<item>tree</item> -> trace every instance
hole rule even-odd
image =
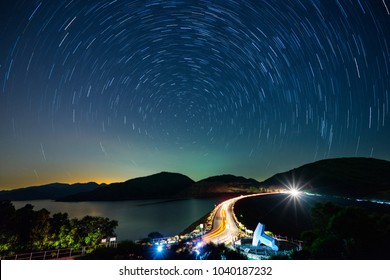
[[[109,237],[114,235],[114,229],[117,227],[118,223],[117,221],[111,221],[107,218],[86,216],[78,222],[79,233],[82,238],[81,243],[88,246],[95,246],[99,244],[102,238]]]
[[[0,201],[0,252],[9,252],[13,248],[14,248],[17,243],[18,239],[17,234],[16,236],[14,228],[15,214],[15,208],[13,204],[9,201]]]
[[[303,252],[296,254],[295,257],[301,258],[305,255],[307,258],[318,259],[388,259],[387,253],[390,248],[387,240],[390,233],[390,215],[384,214],[369,213],[364,209],[355,206],[341,207],[330,203],[324,204],[317,204],[313,207],[312,212],[313,230],[303,233],[302,238],[304,242]]]
[[[148,234],[148,238],[151,239],[157,239],[165,237],[160,233],[158,232],[152,232]]]
[[[106,237],[115,236],[115,229],[118,225],[117,221],[102,217],[98,217],[86,216],[80,220],[76,219],[69,220],[67,213],[58,213],[50,217],[50,212],[45,209],[34,211],[34,205],[28,204],[16,211],[11,201],[0,201],[0,255],[9,254],[13,252],[21,252],[50,249],[53,248],[57,249],[64,248],[79,248],[83,246],[95,246],[99,244],[102,238]]]
[[[26,204],[25,206],[17,210],[16,209],[15,215],[16,213],[14,227],[15,225],[15,232],[18,236],[18,244],[17,249],[22,250],[26,247],[30,249],[31,248],[32,250],[31,233],[32,229],[35,218],[34,209],[33,211],[34,206],[30,204]]]
[[[37,250],[42,250],[46,248],[50,247],[50,212],[45,209],[41,209],[41,210],[34,212],[34,219],[32,223],[31,234],[30,232],[30,237],[32,248],[32,249]]]

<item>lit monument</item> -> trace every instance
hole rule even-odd
[[[275,242],[276,242],[276,240],[270,236],[269,236],[264,233],[264,229],[265,227],[263,224],[259,223],[258,224],[253,235],[252,246],[256,246],[254,247],[260,246],[260,244],[263,244],[271,248],[275,251],[278,251],[278,247]]]

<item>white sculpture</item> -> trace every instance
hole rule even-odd
[[[275,242],[276,240],[270,236],[269,236],[264,233],[264,228],[266,227],[262,224],[260,223],[259,222],[253,235],[252,246],[258,246],[261,244],[263,244],[271,248],[275,251],[278,251],[278,247]]]

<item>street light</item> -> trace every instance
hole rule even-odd
[[[294,188],[292,188],[289,190],[289,194],[295,198],[298,198],[299,197],[301,193],[298,189]]]

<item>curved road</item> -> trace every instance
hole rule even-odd
[[[223,243],[227,244],[232,242],[235,237],[238,237],[239,233],[239,230],[235,221],[234,216],[234,205],[236,201],[247,197],[264,195],[275,194],[276,192],[270,193],[265,193],[246,195],[242,195],[225,201],[216,206],[216,210],[214,215],[213,222],[212,230],[203,236],[203,241],[207,243],[211,242],[216,244]]]

